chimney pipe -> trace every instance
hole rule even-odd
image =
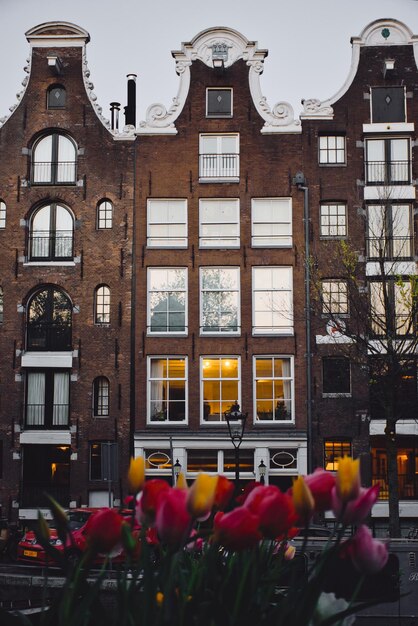
[[[125,115],[125,125],[131,125],[136,126],[136,82],[137,74],[128,74],[127,77],[128,80],[127,85],[127,105],[124,109]]]
[[[119,119],[120,103],[118,102],[111,102],[110,104],[111,120],[111,129],[114,130],[118,130],[119,128]]]

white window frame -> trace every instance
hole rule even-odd
[[[147,425],[150,425],[158,427],[170,425],[170,427],[175,426],[183,426],[189,422],[188,417],[188,357],[183,355],[149,355],[147,358],[147,415]],[[168,385],[170,380],[179,380],[184,381],[185,397],[185,419],[182,421],[171,421],[168,419],[160,420],[162,421],[151,420],[151,390],[152,382],[157,381],[167,381]],[[151,378],[151,361],[154,359],[160,360],[163,359],[167,361],[172,360],[184,360],[185,372],[185,378],[171,378],[167,377],[155,378]],[[170,402],[167,398],[166,403]]]
[[[322,202],[320,205],[320,239],[345,239],[348,234],[348,217],[347,204],[343,202]],[[343,228],[345,232],[338,232]]]
[[[199,182],[239,182],[240,168],[240,137],[239,133],[201,133],[199,136]],[[222,149],[223,138],[235,138],[235,152],[227,152]],[[217,147],[215,152],[207,153],[204,146],[205,138],[216,138]]]
[[[253,408],[254,424],[277,424],[279,425],[295,423],[295,389],[294,362],[294,356],[290,355],[280,355],[274,354],[258,355],[253,355]],[[268,380],[276,381],[277,380],[290,381],[290,393],[291,419],[279,420],[274,417],[270,420],[264,420],[258,419],[257,408],[257,384],[256,365],[258,359],[285,359],[289,361],[290,367],[290,377],[268,377]],[[271,399],[274,403],[274,398]]]
[[[342,317],[346,317],[349,315],[349,311],[348,288],[347,281],[336,279],[327,279],[322,281],[321,288],[322,312],[323,315],[337,315]],[[344,298],[339,297],[341,294],[345,295],[345,307],[344,304]]]
[[[240,248],[240,203],[238,198],[199,198],[199,248]],[[235,217],[234,221],[226,221],[222,222],[222,211],[225,206],[234,207]],[[221,231],[223,225],[236,225],[236,234],[233,236],[222,236]],[[204,236],[203,231],[205,226],[212,227],[217,227],[218,235]],[[211,206],[211,213],[213,210],[213,219],[210,220],[206,218],[204,222],[203,213],[205,208]],[[236,241],[231,243],[231,239]]]
[[[203,336],[219,335],[224,336],[239,336],[241,333],[241,304],[240,267],[234,266],[205,266],[199,268],[200,298],[200,335]],[[203,330],[205,326],[204,321],[204,292],[213,293],[237,293],[237,330],[209,330],[207,331]],[[203,275],[206,270],[235,270],[237,274],[237,289],[207,289],[203,290]]]
[[[113,221],[114,207],[113,202],[107,198],[103,198],[98,202],[97,209],[97,230],[107,230],[112,229],[113,225]]]
[[[229,119],[233,117],[233,87],[206,87],[206,118],[212,118]],[[231,94],[231,107],[229,115],[209,114],[209,109],[208,95],[210,91],[229,91]]]
[[[110,287],[106,284],[100,284],[95,288],[94,295],[94,324],[97,326],[109,326],[111,322],[111,292]]]
[[[183,267],[153,266],[147,268],[147,336],[172,336],[174,335],[179,336],[186,336],[188,333],[188,267]],[[156,331],[152,331],[151,326],[152,313],[150,303],[151,295],[154,291],[150,291],[150,277],[153,270],[165,270],[169,271],[174,270],[181,270],[184,274],[184,289],[169,289],[155,290],[155,292],[167,292],[174,291],[185,294],[184,330],[171,330],[169,329],[165,331],[160,330]]]
[[[188,212],[187,199],[177,198],[148,198],[147,203],[147,248],[188,248]],[[177,237],[167,236],[156,237],[152,235],[152,228],[159,226],[166,226],[169,234],[171,228],[175,229],[177,227],[182,228],[183,234]],[[158,205],[166,205],[167,215],[167,222],[157,222],[152,216],[152,208]],[[183,213],[181,220],[177,222],[169,222],[170,210],[175,207],[177,207],[176,211],[180,212],[180,208]]]
[[[279,248],[289,248],[293,246],[292,227],[292,219],[293,215],[292,206],[292,197],[267,197],[265,198],[252,198],[251,203],[251,211],[252,247]],[[270,205],[277,217],[274,221],[267,221],[258,218],[256,214],[259,207],[261,208],[263,204]],[[284,206],[290,213],[290,220],[282,220],[280,214]],[[288,225],[288,234],[274,233],[274,229],[278,230],[284,225]],[[269,234],[256,234],[257,228],[264,226]],[[269,241],[265,244],[263,240]]]
[[[241,404],[241,357],[238,355],[225,355],[204,355],[200,356],[200,369],[199,367],[200,375],[200,423],[210,427],[214,426],[217,427],[221,424],[228,425],[223,417],[223,413],[220,420],[208,421],[204,419],[204,404],[205,400],[204,393],[204,381],[208,381],[213,380],[213,381],[232,380],[237,381],[237,396],[239,397],[233,399],[232,402],[237,401],[240,406]],[[219,361],[233,359],[237,359],[237,367],[238,373],[237,378],[204,378],[203,375],[204,361],[214,359]],[[222,394],[221,392],[220,403],[222,403]]]
[[[6,218],[7,210],[6,203],[2,200],[0,200],[0,229],[4,229],[6,226]]]
[[[252,318],[253,322],[252,327],[252,332],[253,336],[258,335],[289,336],[294,334],[294,318],[293,295],[293,266],[267,266],[253,266],[252,271]],[[275,294],[286,293],[290,293],[290,299],[289,324],[286,326],[275,326],[272,322],[271,326],[265,327],[260,327],[256,325],[256,294],[264,292],[271,294],[271,299],[273,299]],[[289,274],[290,289],[255,289],[255,276],[258,271],[266,272],[269,270],[286,270]],[[280,313],[280,310],[274,311],[270,311],[273,318],[274,313]]]
[[[346,136],[342,134],[333,134],[329,135],[318,135],[318,161],[320,166],[345,166],[347,163]],[[335,159],[331,158],[334,155]],[[343,157],[341,160],[341,153]]]

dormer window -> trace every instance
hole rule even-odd
[[[65,108],[66,104],[66,92],[65,88],[61,85],[54,84],[48,88],[47,97],[47,109],[58,109]]]
[[[371,89],[371,113],[372,123],[385,123],[389,122],[394,123],[399,122],[401,123],[406,122],[405,88],[402,86],[398,87],[376,87]]]
[[[228,118],[232,117],[232,88],[207,88],[206,93],[206,116],[213,118]]]

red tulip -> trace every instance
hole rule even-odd
[[[315,504],[315,513],[324,512],[331,509],[332,503],[332,490],[335,485],[335,478],[333,474],[318,467],[312,474],[305,476],[305,482],[308,486],[314,498]]]
[[[170,489],[164,492],[164,497],[160,499],[157,510],[155,522],[158,535],[161,541],[173,548],[178,548],[186,540],[191,528],[192,522],[192,518],[187,509],[187,491],[180,489]]]
[[[137,518],[140,523],[144,523],[148,525],[154,524],[157,510],[160,498],[166,494],[170,487],[164,480],[158,479],[151,479],[153,480],[146,481],[137,504]]]
[[[259,542],[262,537],[258,529],[259,525],[259,517],[251,512],[248,508],[242,507],[238,507],[229,513],[217,512],[214,518],[214,540],[223,546],[227,549],[240,551],[254,546]]]
[[[387,545],[380,541],[373,539],[370,529],[364,525],[358,527],[355,535],[348,543],[348,551],[354,566],[361,572],[367,574],[373,574],[379,572],[385,565],[388,559],[388,552]]]
[[[360,488],[360,492],[356,499],[350,501],[344,506],[335,489],[333,491],[333,504],[332,508],[335,516],[339,518],[342,514],[341,521],[344,525],[358,524],[363,521],[369,514],[378,497],[380,486],[377,484],[369,488]]]
[[[234,490],[234,483],[226,478],[225,476],[218,476],[218,481],[215,494],[214,504],[218,509],[222,510],[226,507],[230,500],[233,494]]]
[[[92,514],[88,520],[86,527],[86,535],[88,543],[98,552],[105,553],[110,552],[121,539],[122,524],[124,521],[122,516],[112,509],[106,508]]]
[[[283,493],[276,486],[258,486],[251,491],[246,500],[244,506],[259,517],[260,521],[259,527],[264,536],[267,538],[273,539],[286,536],[289,530],[297,518],[291,497]]]

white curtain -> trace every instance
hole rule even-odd
[[[164,376],[164,366],[166,363],[166,359],[151,359],[150,377],[151,381],[150,384],[151,388],[150,401],[150,416],[151,420],[157,418],[158,420],[158,416],[163,417],[163,408],[164,410],[163,401],[164,399],[163,394],[166,381],[162,380]]]
[[[63,426],[68,424],[68,416],[69,384],[69,376],[67,372],[60,372],[54,374],[54,386],[53,409],[53,426]]]
[[[30,426],[44,425],[45,409],[45,373],[38,373],[32,372],[28,374],[27,386],[28,384],[27,395],[27,400],[26,423]]]
[[[292,405],[291,400],[292,400],[291,389],[291,366],[290,359],[283,359],[282,364],[282,372],[284,380],[283,379],[284,398],[287,410],[289,415],[289,420],[292,417],[291,412]]]
[[[39,141],[34,149],[33,162],[33,182],[51,182],[52,178],[52,135],[48,135]]]
[[[72,141],[63,135],[58,135],[58,153],[57,176],[57,182],[75,182],[75,176],[76,156],[75,147]]]

